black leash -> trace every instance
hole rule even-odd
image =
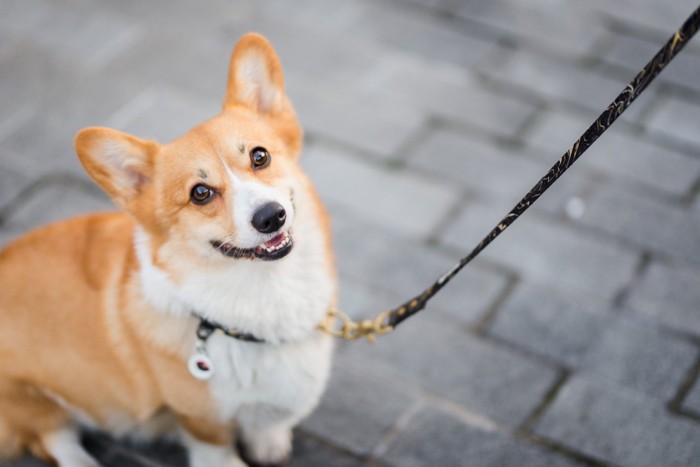
[[[321,325],[322,329],[335,335],[347,339],[356,339],[363,336],[373,339],[375,334],[384,334],[391,331],[406,319],[424,309],[428,301],[436,294],[538,199],[617,119],[682,49],[695,34],[700,26],[700,5],[660,50],[625,88],[597,119],[549,171],[489,233],[472,251],[419,295],[407,301],[398,307],[382,313],[373,320],[366,320],[356,324],[343,313],[335,311],[328,313],[334,318],[340,321],[340,327],[336,328],[328,324]]]

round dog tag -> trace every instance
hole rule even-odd
[[[208,380],[213,375],[214,371],[213,363],[207,356],[202,353],[197,353],[189,359],[188,368],[191,374],[196,378],[202,380]]]

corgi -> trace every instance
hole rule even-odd
[[[290,458],[292,428],[315,408],[326,386],[332,360],[332,338],[318,328],[336,302],[337,284],[328,217],[311,182],[297,163],[302,147],[302,130],[286,93],[280,61],[269,42],[258,34],[246,34],[233,49],[222,112],[166,145],[105,128],[85,128],[75,138],[76,153],[86,171],[112,199],[120,211],[74,218],[35,230],[9,244],[0,255],[0,458],[11,458],[27,451],[61,466],[78,467],[99,465],[80,445],[80,430],[93,429],[144,440],[159,436],[175,436],[185,445],[191,467],[245,467],[244,458],[256,464],[278,464]],[[238,453],[234,440],[244,448]]]

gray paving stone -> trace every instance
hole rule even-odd
[[[677,205],[655,200],[641,192],[623,188],[617,185],[609,185],[591,195],[586,211],[581,219],[582,223],[610,233],[625,241],[631,242],[651,251],[660,252],[700,264],[700,251],[698,247],[700,240],[700,219],[690,215],[688,210]]]
[[[502,306],[493,322],[488,328],[487,333],[559,363],[575,368],[579,365],[583,357],[595,345],[599,335],[612,320],[604,303],[594,304],[589,300],[584,300],[565,295],[546,287],[525,282],[521,284]]]
[[[663,332],[650,321],[633,318],[621,317],[611,322],[602,332],[598,341],[589,348],[579,367],[584,371],[594,372],[598,375],[622,385],[665,401],[671,400],[689,369],[697,356],[698,350],[688,342]]]
[[[700,281],[700,271],[696,268],[689,268],[653,262],[639,282],[634,285],[626,305],[633,309],[681,331],[700,334],[700,315],[697,310],[700,303],[700,290],[697,286]]]
[[[580,464],[566,458],[547,451],[539,447],[515,440],[495,431],[488,431],[466,424],[452,415],[439,409],[428,407],[416,415],[411,421],[406,429],[402,431],[383,458],[393,465],[405,467],[421,467],[427,465],[485,467],[510,466],[572,466]],[[432,433],[431,442],[425,442],[426,433]]]
[[[700,416],[700,384],[697,379],[691,391],[687,395],[683,403],[683,408],[692,412]]]
[[[0,4],[3,14],[0,18],[0,29],[12,35],[20,36],[31,33],[49,18],[53,16],[57,10],[56,3],[48,0],[28,0],[20,2],[9,0],[2,0]]]
[[[661,41],[651,41],[630,35],[619,35],[613,45],[606,54],[604,59],[606,63],[627,68],[636,71],[640,69],[655,55],[665,42]],[[700,92],[700,84],[696,78],[700,70],[700,56],[693,51],[685,49],[682,53],[678,54],[657,79],[662,82],[683,86]]]
[[[678,196],[686,195],[700,175],[700,159],[665,148],[652,143],[637,135],[631,135],[620,129],[613,127],[592,146],[584,156],[577,162],[575,172],[584,165],[621,179],[640,182],[655,189]],[[593,117],[567,112],[548,112],[538,122],[526,138],[529,146],[535,148],[535,153],[550,161],[559,156],[584,132],[593,120]]]
[[[598,39],[605,31],[604,23],[583,4],[570,3],[566,5],[562,3],[534,2],[525,3],[505,0],[492,0],[487,2],[469,2],[456,13],[461,16],[493,27],[503,34],[514,37],[516,45],[530,45],[543,46],[558,52],[582,55],[590,52]]]
[[[370,454],[374,448],[388,433],[402,413],[407,410],[414,398],[392,382],[368,378],[364,369],[352,369],[340,359],[336,359],[329,386],[317,410],[306,420],[302,423],[302,429],[328,439],[334,444],[349,450],[353,453],[361,456]]]
[[[482,68],[488,77],[496,81],[511,84],[550,101],[570,102],[598,112],[602,111],[622,90],[626,83],[575,65],[563,59],[556,59],[540,54],[518,50],[513,53],[506,59],[500,62],[492,62]]]
[[[352,30],[362,30],[365,35],[415,56],[423,57],[432,61],[440,60],[460,66],[471,67],[489,53],[493,53],[493,49],[497,48],[496,41],[477,38],[467,35],[471,31],[446,21],[431,17],[411,9],[400,9],[396,8],[388,9],[379,2],[367,4],[365,13],[357,17],[354,22],[349,25]]]
[[[471,412],[508,426],[516,426],[526,418],[540,401],[557,376],[554,370],[518,354],[460,332],[451,321],[426,313],[411,318],[395,332],[384,336],[374,345],[357,343],[347,354],[360,367],[396,380],[397,384],[407,387],[417,386],[462,405]]]
[[[150,89],[143,93],[136,96],[113,114],[110,120],[110,126],[146,139],[154,139],[162,143],[167,143],[177,138],[195,126],[217,115],[221,110],[221,102],[199,98],[181,90],[164,87]]]
[[[10,211],[10,212],[2,227],[12,230],[21,229],[25,230],[73,216],[90,212],[106,211],[115,209],[111,202],[107,199],[106,195],[101,195],[96,191],[87,191],[81,182],[72,184],[66,183],[49,183]]]
[[[695,123],[700,117],[700,104],[678,97],[669,97],[659,104],[652,115],[648,118],[647,125],[651,131],[669,137],[678,139],[681,142],[696,147],[700,146],[700,134]]]
[[[457,259],[437,252],[391,231],[375,227],[352,216],[336,216],[334,220],[334,242],[338,266],[342,277],[394,295],[383,297],[388,300],[378,302],[370,301],[371,307],[362,307],[362,300],[358,306],[359,311],[364,311],[363,318],[369,312],[398,306],[421,292],[453,266]],[[467,325],[474,324],[489,308],[504,290],[508,282],[504,275],[482,266],[476,261],[464,270],[430,302],[429,309],[445,313]],[[363,295],[375,292],[356,290],[356,294]]]
[[[566,289],[583,292],[590,292],[599,297],[610,298],[632,277],[639,256],[636,252],[618,243],[592,237],[545,219],[541,219],[528,212],[495,241],[483,254],[493,261],[526,275],[535,280]],[[464,249],[479,242],[501,219],[510,208],[512,203],[495,205],[473,203],[467,206],[463,213],[447,228],[441,238],[444,243]]]
[[[398,151],[409,138],[423,126],[426,116],[421,112],[395,100],[384,98],[371,98],[339,92],[327,92],[319,93],[319,88],[312,90],[295,90],[293,97],[301,122],[307,132],[312,135],[321,135],[332,138],[371,154],[385,158],[396,157]]]
[[[419,142],[409,161],[409,166],[416,167],[458,183],[473,192],[484,198],[496,197],[512,200],[513,204],[535,184],[545,172],[540,164],[498,146],[492,142],[465,137],[452,131],[438,130]]]
[[[22,156],[0,147],[0,212],[4,209],[7,204],[16,199],[25,188],[31,184],[41,173],[40,169],[31,157]]]
[[[589,8],[597,10],[614,19],[630,26],[641,26],[650,28],[657,31],[665,37],[670,37],[698,5],[694,0],[678,0],[670,4],[661,0],[654,0],[641,4],[634,0],[621,0],[614,3],[604,0],[593,0],[585,3]]]
[[[473,77],[451,67],[446,67],[409,57],[398,56],[383,61],[380,68],[373,71],[374,75],[367,86],[378,95],[392,94],[401,102],[408,102],[434,115],[462,123],[505,137],[512,137],[534,113],[535,108],[532,104],[483,88]]]
[[[401,170],[391,170],[362,162],[347,151],[338,150],[325,145],[317,145],[306,150],[302,160],[304,166],[314,181],[323,199],[335,203],[352,212],[359,217],[414,238],[422,238],[430,234],[435,227],[440,223],[457,198],[458,193],[455,188],[427,180],[414,174]]]
[[[71,3],[65,2],[61,8],[55,8],[51,14],[38,23],[30,36],[32,40],[51,51],[52,53],[80,63],[84,63],[87,67],[98,68],[107,63],[117,55],[135,44],[143,33],[141,25],[116,13],[105,14],[103,10],[92,9],[88,4],[79,2]]]
[[[535,428],[538,434],[565,444],[596,458],[622,465],[647,466],[692,466],[700,456],[700,427],[692,422],[672,416],[650,398],[612,385],[575,377],[565,385]]]

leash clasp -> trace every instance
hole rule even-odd
[[[356,340],[365,337],[368,341],[372,343],[376,342],[376,336],[390,333],[395,328],[387,323],[390,315],[390,311],[381,312],[374,320],[363,320],[359,322],[355,322],[346,314],[337,310],[329,310],[327,313],[327,319],[318,327],[325,332],[339,338],[346,340]]]

